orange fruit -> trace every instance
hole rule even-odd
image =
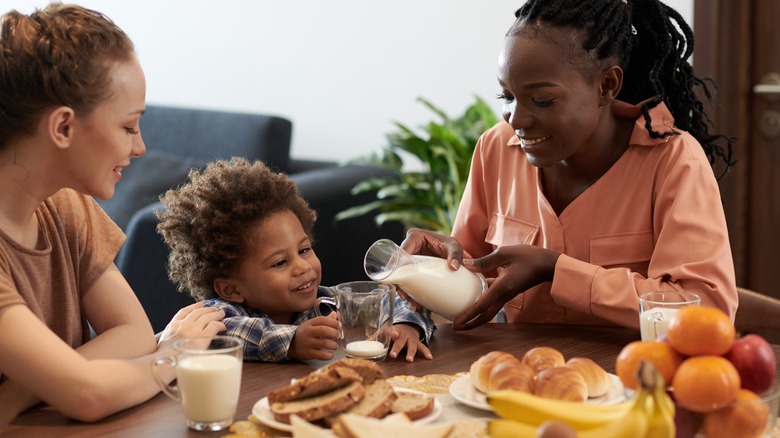
[[[615,368],[618,376],[625,387],[632,389],[636,389],[638,383],[636,374],[639,362],[643,360],[653,363],[667,384],[671,382],[676,370],[683,359],[677,352],[673,350],[667,342],[657,341],[635,341],[626,345],[619,354],[616,360]]]
[[[729,351],[735,338],[735,328],[729,316],[719,309],[713,307],[689,306],[681,309],[670,319],[667,332],[668,341],[675,350],[686,356],[703,355],[723,355]]]
[[[691,411],[703,413],[710,412],[727,405],[735,401],[741,386],[741,380],[737,370],[728,360],[719,356],[703,355],[688,358],[681,363],[677,369],[672,380],[672,385],[674,389],[674,398],[678,404]]]
[[[703,430],[708,438],[756,438],[761,436],[766,428],[769,418],[769,407],[761,398],[750,390],[740,389],[734,404],[704,415]]]

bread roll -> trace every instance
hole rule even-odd
[[[560,400],[565,400],[575,402],[583,402],[587,400],[588,396],[588,389],[584,377],[577,371],[568,367],[563,366],[545,369],[539,372],[536,380],[534,384],[534,394],[542,397]]]
[[[565,365],[564,355],[554,348],[544,346],[540,346],[527,351],[523,357],[522,361],[533,369],[536,374],[537,374],[543,370],[550,368],[561,367]]]
[[[600,366],[590,359],[585,357],[577,357],[569,359],[566,363],[566,366],[575,370],[582,374],[585,380],[588,390],[588,397],[599,397],[607,394],[612,384],[612,380],[607,372]]]
[[[489,382],[490,374],[494,366],[503,361],[517,361],[516,357],[509,353],[501,351],[492,351],[477,359],[471,366],[469,375],[472,385],[481,392],[487,392],[489,389]]]
[[[504,360],[497,363],[493,367],[489,376],[488,387],[488,391],[511,389],[529,393],[533,393],[533,387],[535,374],[531,367],[525,364],[514,356],[511,360]]]

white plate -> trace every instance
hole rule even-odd
[[[277,421],[271,412],[267,397],[264,397],[254,404],[252,414],[263,424],[274,429],[288,432],[292,432],[292,426],[288,424]],[[421,425],[429,423],[435,420],[442,412],[442,407],[439,401],[434,398],[434,409],[429,415],[411,422],[412,424]],[[397,392],[417,393],[422,394],[420,391],[404,388],[393,388]]]
[[[449,392],[457,401],[471,407],[488,411],[492,411],[491,407],[487,402],[486,395],[477,389],[472,385],[468,373],[455,379],[451,384],[449,388]],[[589,404],[606,405],[615,404],[625,400],[624,388],[618,376],[610,374],[612,384],[607,394],[603,396],[589,399],[585,402]]]

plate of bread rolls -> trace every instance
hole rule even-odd
[[[613,404],[625,400],[624,388],[620,380],[616,375],[608,373],[600,366],[587,357],[574,357],[566,360],[560,352],[550,347],[540,346],[527,351],[521,359],[504,351],[492,351],[478,358],[471,366],[468,374],[454,380],[449,389],[451,395],[458,401],[468,406],[484,410],[493,410],[487,402],[486,394],[491,391],[509,389],[530,393],[541,397],[593,404]]]

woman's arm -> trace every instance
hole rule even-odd
[[[14,380],[5,380],[0,386],[0,432],[6,426],[18,415],[28,409],[40,403],[40,399],[24,387]]]
[[[646,274],[619,267],[605,268],[562,255],[555,268],[551,294],[557,303],[629,327],[638,328],[638,294],[654,290],[693,290],[701,295],[703,305],[719,308],[734,318],[737,306],[736,280],[723,207],[717,183],[699,145],[695,144],[689,149],[695,151],[699,159],[689,159],[684,155],[669,160],[672,164],[663,169],[656,178],[652,212],[652,250]],[[586,285],[586,293],[575,295],[571,290],[582,290],[582,285]],[[668,143],[685,140],[673,138]]]
[[[151,353],[156,349],[156,342],[151,325],[145,312],[132,289],[114,264],[112,263],[83,296],[83,306],[87,319],[98,336],[77,349],[87,359],[104,358],[132,358]]]
[[[156,348],[156,342],[149,322],[143,309],[129,286],[113,263],[85,294],[83,301],[84,311],[88,320],[99,336],[76,349],[85,359],[130,358],[152,353]],[[15,380],[9,380],[0,385],[0,406],[4,407],[0,416],[0,429],[19,414],[41,402],[39,398]]]
[[[13,305],[0,309],[0,333],[23,333],[24,336],[0,336],[0,372],[67,416],[83,421],[94,421],[147,400],[160,391],[151,373],[150,363],[156,353],[129,360],[103,359],[88,360],[62,341],[24,305]],[[224,312],[194,304],[183,309],[178,313],[167,329],[166,342],[160,347],[159,354],[170,348],[170,340],[185,336],[212,336],[224,330],[224,325],[220,322]],[[174,376],[172,370],[165,380],[172,380]],[[0,406],[0,410],[5,410],[7,406]]]

